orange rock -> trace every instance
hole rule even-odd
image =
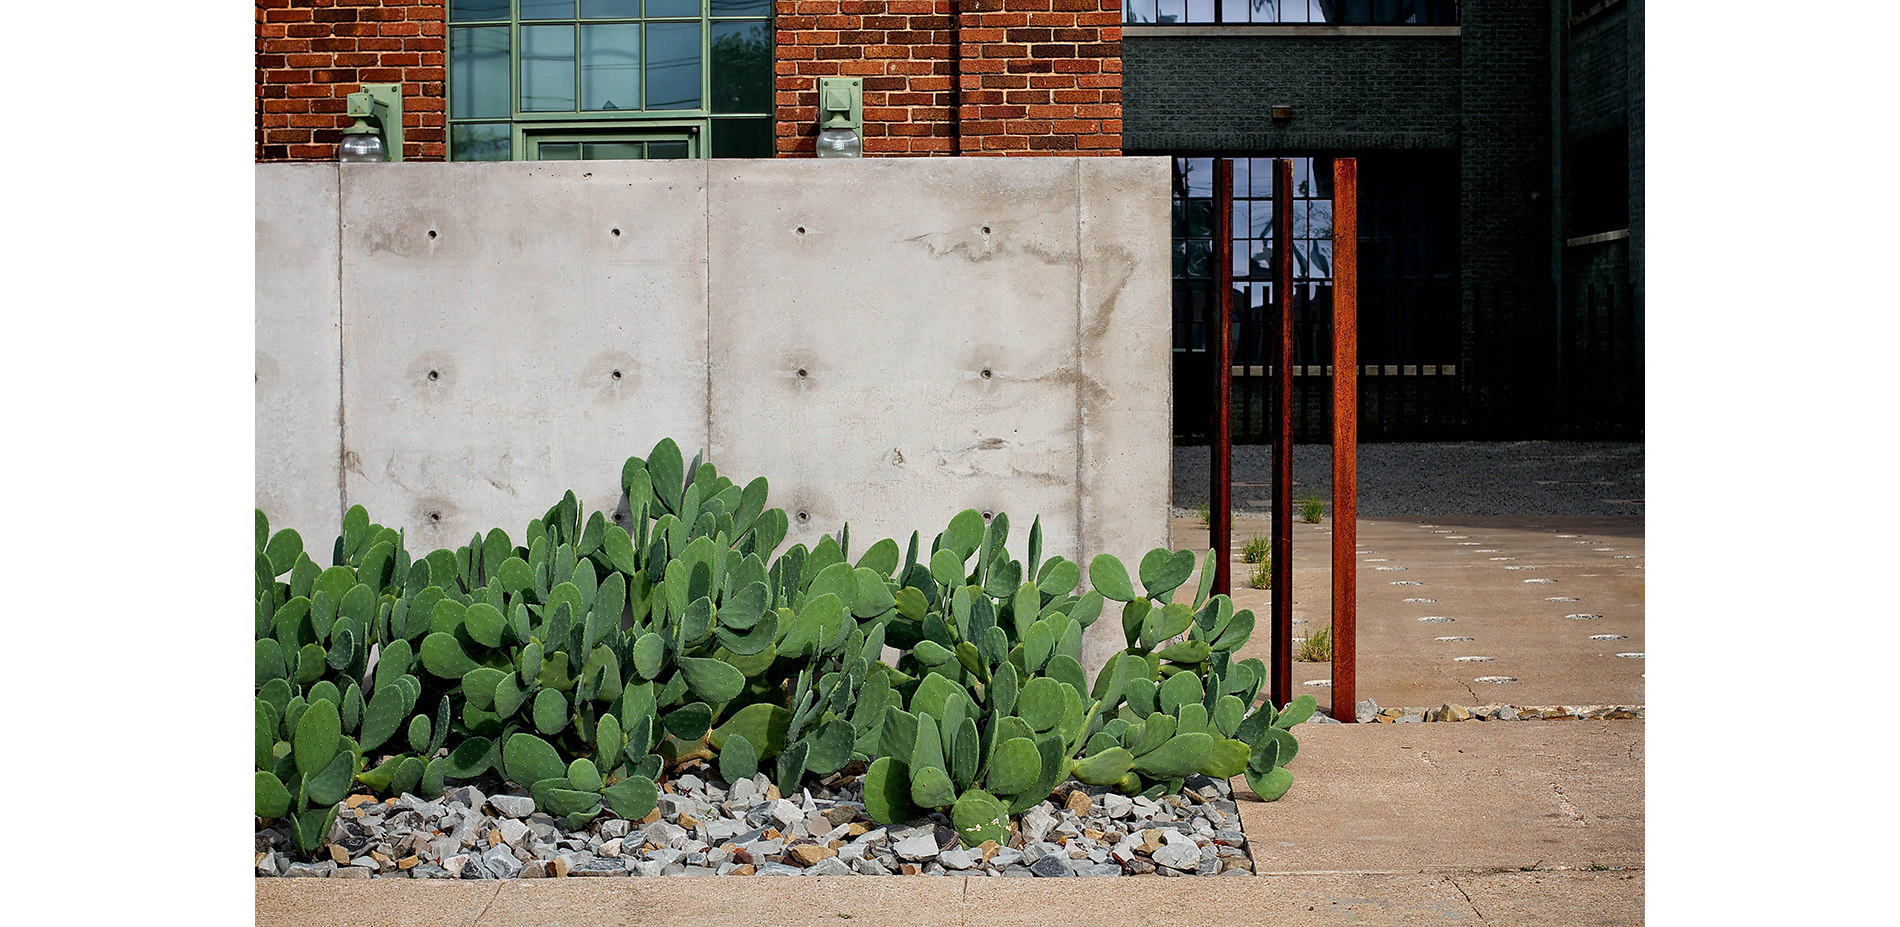
[[[346,797],[344,804],[349,808],[354,809],[363,804],[377,801],[373,795],[365,794],[357,794]]]
[[[547,876],[553,878],[561,878],[566,876],[569,870],[569,866],[565,858],[558,857],[547,862]]]
[[[787,852],[787,857],[793,862],[802,867],[809,867],[824,859],[837,855],[837,851],[833,848],[818,844],[798,844],[791,847]]]
[[[851,837],[856,837],[868,832],[871,828],[863,822],[853,822],[845,827],[845,831]]]
[[[416,867],[420,861],[417,855],[412,855],[397,861],[396,865],[399,870],[407,870]]]
[[[501,832],[497,829],[491,829],[488,833],[487,837],[488,845],[492,847],[501,845],[504,841]]]
[[[988,862],[999,852],[1000,848],[996,841],[992,840],[986,840],[977,847],[981,853],[981,857],[984,862]]]
[[[661,812],[657,806],[638,822],[642,824],[649,824],[661,819]]]
[[[774,801],[783,797],[778,787],[774,784],[768,784],[765,793],[765,799],[769,801]]]
[[[329,846],[329,853],[333,861],[340,866],[347,866],[350,862],[350,858],[347,852],[340,846],[333,844]]]
[[[748,876],[755,875],[756,871],[756,867],[748,862],[737,866],[727,874],[729,875],[740,876]]]
[[[1069,810],[1078,815],[1087,815],[1092,805],[1092,798],[1087,792],[1077,789],[1070,792],[1065,804]]]
[[[683,812],[678,815],[677,825],[690,831],[694,829],[698,823],[698,820],[689,814]]]
[[[921,869],[918,865],[911,863],[900,864],[900,872],[904,875],[920,875]]]

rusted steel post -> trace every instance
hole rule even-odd
[[[1287,158],[1274,160],[1273,220],[1274,224],[1274,292],[1278,306],[1278,348],[1273,366],[1275,407],[1271,475],[1272,510],[1270,643],[1272,659],[1270,696],[1276,706],[1291,700],[1292,524],[1292,376],[1294,319],[1292,238],[1293,162]]]
[[[1232,160],[1218,157],[1214,162],[1214,177],[1216,224],[1212,258],[1217,265],[1216,280],[1218,315],[1215,339],[1216,402],[1213,443],[1211,502],[1208,522],[1215,559],[1213,591],[1217,594],[1231,595],[1231,507],[1232,305]]]
[[[1332,505],[1333,509],[1331,623],[1333,654],[1331,669],[1332,711],[1334,719],[1347,723],[1356,722],[1356,516],[1357,348],[1356,159],[1344,158],[1334,160],[1332,242],[1333,246],[1332,349]]]

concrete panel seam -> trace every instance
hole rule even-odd
[[[1081,159],[1075,159],[1076,209],[1075,217],[1077,270],[1075,307],[1076,317],[1075,340],[1075,432],[1074,436],[1076,479],[1074,486],[1075,504],[1075,558],[1079,566],[1086,568],[1087,564],[1082,562],[1086,543],[1085,478],[1087,474],[1085,439],[1087,419],[1083,401],[1085,368],[1084,364],[1085,286],[1087,260],[1084,242],[1083,220],[1085,209]],[[1030,564],[1025,568],[1033,575],[1040,565]]]
[[[336,483],[338,494],[337,524],[340,530],[348,510],[346,465],[348,450],[345,413],[344,380],[345,361],[344,346],[345,317],[344,313],[343,274],[344,257],[343,246],[343,194],[341,161],[332,165],[336,173],[336,258],[336,308],[338,352],[337,359],[337,430],[338,434]]]

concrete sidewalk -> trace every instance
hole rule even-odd
[[[413,924],[499,925],[762,925],[1026,925],[1079,922],[1095,925],[1316,924],[1401,925],[1474,924],[1630,925],[1642,923],[1645,895],[1642,721],[1303,726],[1295,789],[1276,804],[1241,800],[1242,817],[1260,874],[1252,877],[1040,879],[944,877],[590,879],[491,881],[272,879],[256,881],[256,924],[289,927],[396,927]]]
[[[1644,523],[1640,516],[1467,516],[1461,517],[1360,519],[1357,528],[1357,699],[1373,698],[1381,707],[1506,704],[1518,706],[1640,706],[1644,704]],[[1331,624],[1331,517],[1318,524],[1294,524],[1292,612],[1295,638]],[[1238,559],[1249,538],[1272,536],[1269,518],[1235,518],[1232,571],[1236,607],[1253,609],[1260,623],[1240,655],[1272,662],[1267,624],[1274,592],[1249,587],[1253,566]],[[1296,693],[1310,693],[1329,706],[1331,664],[1295,662],[1292,669]],[[1205,556],[1210,543],[1206,526],[1192,517],[1173,520],[1172,545]]]

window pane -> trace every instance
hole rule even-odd
[[[774,122],[771,118],[758,119],[727,119],[714,121],[712,128],[711,156],[715,158],[769,158],[775,155]]]
[[[1250,0],[1220,0],[1221,14],[1222,21],[1226,23],[1245,23],[1249,21],[1251,4]]]
[[[1188,158],[1181,161],[1185,176],[1186,190],[1188,197],[1212,197],[1212,158]]]
[[[452,118],[510,116],[509,35],[507,27],[452,27],[450,40]]]
[[[580,25],[582,108],[588,110],[638,110],[641,106],[640,79],[641,26],[637,24]]]
[[[575,91],[575,27],[568,25],[552,26],[525,26],[521,28],[523,45],[521,57],[522,110],[527,111],[572,111],[576,108]]]
[[[712,111],[722,113],[772,111],[772,100],[770,80],[773,72],[771,36],[764,21],[713,22],[711,46]]]
[[[1214,14],[1215,0],[1187,0],[1187,22],[1200,23],[1214,23]]]
[[[686,23],[657,23],[647,25],[646,83],[647,89],[647,110],[700,108],[700,23]],[[649,0],[649,13],[654,2]]]
[[[1184,22],[1186,7],[1185,0],[1159,0],[1155,23],[1177,23]]]
[[[511,159],[511,139],[510,126],[506,123],[486,124],[453,124],[450,128],[450,145],[453,161],[507,161]]]
[[[575,0],[520,0],[520,19],[527,20],[573,19],[575,12]]]
[[[451,0],[449,8],[449,19],[454,22],[505,20],[509,17],[510,0]]]
[[[697,17],[700,13],[700,0],[646,0],[646,17]]]
[[[580,160],[579,143],[543,143],[537,146],[539,160]]]
[[[668,141],[666,142],[653,142],[648,144],[647,157],[655,159],[683,159],[689,156],[688,144],[684,141]]]
[[[1156,18],[1156,0],[1125,0],[1124,12],[1125,22],[1149,24],[1154,23]]]
[[[711,0],[711,13],[712,17],[766,16],[771,14],[771,0]]]
[[[595,142],[582,144],[582,157],[586,160],[632,160],[646,158],[645,144],[637,142]]]
[[[580,18],[619,18],[636,19],[641,17],[640,0],[580,0]]]
[[[1213,201],[1205,199],[1190,199],[1187,204],[1185,233],[1187,237],[1209,237],[1213,235],[1214,218]]]
[[[1256,200],[1250,202],[1251,228],[1248,233],[1251,237],[1262,238],[1271,238],[1273,234],[1272,228],[1273,216],[1273,204],[1271,200]]]

